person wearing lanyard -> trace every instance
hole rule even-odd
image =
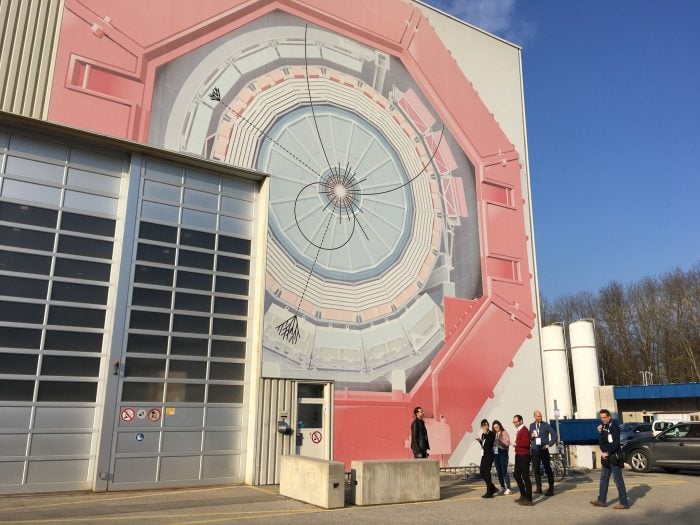
[[[535,422],[531,423],[529,428],[531,437],[531,449],[532,463],[535,474],[536,488],[535,493],[542,494],[542,477],[540,469],[540,461],[543,465],[547,476],[549,487],[545,494],[547,496],[554,496],[554,478],[550,458],[549,447],[555,444],[557,440],[557,434],[545,420],[544,422],[540,411],[534,411]]]
[[[501,485],[500,494],[511,495],[512,493],[510,482],[510,477],[507,470],[510,441],[509,435],[498,420],[494,420],[492,424],[492,428],[496,436],[494,450],[495,457],[494,459],[500,485]]]
[[[612,474],[619,496],[619,503],[614,506],[615,509],[629,509],[629,502],[621,469],[624,463],[620,456],[620,429],[619,425],[616,421],[612,420],[610,411],[606,409],[599,410],[601,424],[597,428],[599,435],[599,444],[601,451],[601,474],[598,499],[590,501],[593,506],[604,507],[607,505],[607,493],[611,474]]]
[[[482,450],[482,454],[480,466],[480,476],[486,485],[486,493],[481,497],[486,498],[493,498],[495,493],[497,493],[497,489],[492,480],[491,470],[494,460],[495,432],[489,429],[489,421],[484,418],[481,422],[481,427],[482,433],[480,437],[475,439],[480,443]]]

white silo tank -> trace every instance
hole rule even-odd
[[[573,415],[573,411],[566,349],[563,325],[554,324],[542,328],[542,341],[544,376],[545,376],[547,413],[549,417],[553,417],[554,403],[555,399],[560,413],[560,418],[570,419]]]
[[[574,380],[577,412],[577,418],[596,418],[597,414],[594,387],[600,386],[599,369],[595,339],[594,324],[592,320],[581,320],[569,324],[569,339],[571,347],[572,364]]]

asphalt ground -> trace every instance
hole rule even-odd
[[[518,494],[483,500],[483,484],[475,480],[466,481],[451,475],[441,476],[441,501],[362,507],[347,504],[344,509],[326,510],[280,496],[277,487],[256,487],[236,485],[186,489],[97,493],[80,492],[53,494],[12,495],[0,497],[0,524],[43,524],[48,523],[108,525],[117,524],[225,524],[229,523],[288,524],[351,524],[472,523],[528,523],[539,522],[573,524],[696,524],[700,523],[700,473],[670,474],[657,472],[638,474],[626,469],[624,473],[632,508],[626,510],[616,510],[612,507],[617,501],[617,492],[612,481],[608,494],[608,508],[594,508],[588,501],[597,498],[599,471],[573,475],[556,485],[554,497],[536,496],[534,507],[523,507],[513,503]]]

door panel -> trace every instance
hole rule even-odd
[[[297,383],[296,427],[296,454],[298,455],[323,459],[331,459],[330,409],[332,390],[332,385],[328,383]]]
[[[688,453],[686,443],[690,439],[691,425],[685,425],[678,425],[670,429],[658,438],[654,448],[656,463],[661,466],[667,465],[667,466],[688,463]]]

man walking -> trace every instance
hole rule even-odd
[[[603,409],[599,411],[601,423],[597,428],[599,433],[599,444],[601,451],[601,474],[598,499],[589,502],[593,505],[599,507],[606,507],[607,494],[611,472],[618,491],[619,497],[619,503],[614,506],[615,509],[629,509],[629,503],[621,468],[625,465],[621,455],[620,438],[620,428],[618,423],[612,420],[610,411]]]
[[[515,415],[513,418],[513,423],[516,427],[515,448],[515,460],[514,477],[520,490],[520,497],[514,501],[524,506],[532,506],[532,488],[529,471],[530,467],[530,438],[528,430],[523,423],[523,419],[521,415]]]
[[[411,425],[411,448],[415,458],[428,458],[428,450],[430,449],[427,431],[424,420],[424,410],[420,407],[416,407],[414,410],[414,415],[415,417]]]
[[[554,496],[554,478],[551,464],[549,448],[555,444],[557,440],[557,434],[545,420],[544,422],[540,410],[533,413],[535,420],[529,427],[531,439],[531,455],[532,463],[535,474],[536,487],[535,494],[542,494],[542,475],[540,469],[540,463],[542,463],[548,480],[548,489],[545,494],[547,496]]]

